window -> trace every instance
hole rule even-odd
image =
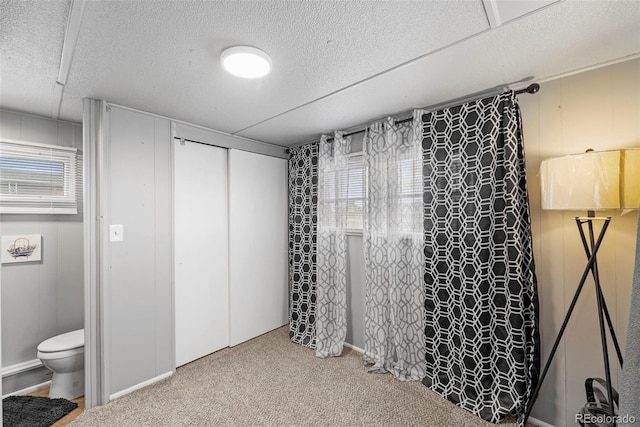
[[[422,233],[423,229],[423,199],[422,166],[420,158],[410,157],[398,160],[398,180],[399,184],[398,201],[400,208],[400,231],[407,234],[414,233]]]
[[[366,182],[364,164],[362,155],[360,153],[349,156],[348,169],[348,188],[346,196],[347,200],[347,229],[352,230],[357,230],[361,231],[363,229],[364,215],[364,207],[366,192]]]
[[[327,208],[322,218],[323,223],[329,227],[334,227],[346,220],[346,229],[351,232],[362,232],[364,223],[364,212],[367,190],[367,174],[361,152],[349,155],[347,171],[326,173],[324,177],[324,186],[328,203]],[[389,165],[388,173],[395,175],[399,186],[394,194],[390,195],[400,208],[396,211],[397,218],[400,222],[399,231],[405,234],[422,233],[423,227],[423,217],[422,166],[421,159],[407,154],[407,158],[401,158]]]
[[[324,175],[324,185],[327,209],[323,211],[321,218],[324,225],[330,228],[339,226],[346,220],[345,229],[352,231],[362,231],[363,227],[363,217],[365,197],[365,173],[363,159],[360,153],[350,155],[346,170],[329,172]]]
[[[43,214],[76,214],[78,210],[76,189],[81,190],[81,185],[76,183],[76,148],[40,144],[3,139],[0,142],[0,213]],[[78,168],[80,173],[82,168]]]

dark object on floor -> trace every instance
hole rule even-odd
[[[605,394],[608,389],[608,384],[604,379],[598,378],[588,378],[585,382],[585,387],[587,402],[583,408],[578,413],[576,418],[581,427],[608,427],[617,425],[614,421],[615,417],[615,409],[618,405],[619,398],[616,390],[612,387],[612,397],[613,403],[609,402]],[[614,406],[613,416],[611,416],[611,407],[612,403]],[[594,383],[597,385],[595,388]]]
[[[73,410],[79,405],[63,398],[50,399],[46,397],[26,396],[10,396],[3,399],[3,427],[48,427],[50,426]]]

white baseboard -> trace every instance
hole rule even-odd
[[[141,383],[135,385],[126,389],[115,393],[110,395],[109,399],[112,400],[116,399],[122,396],[157,382],[161,380],[170,377],[175,372],[171,371],[164,374],[155,377]]]
[[[528,421],[538,426],[539,427],[556,427],[552,425],[543,421],[542,421],[530,416],[528,419]]]
[[[353,350],[362,354],[364,354],[364,350],[358,347],[351,344],[345,342],[344,345],[346,347],[353,349]]]
[[[2,371],[2,378],[14,375],[34,369],[38,368],[43,366],[39,358],[31,360],[12,365],[2,368],[1,373]]]
[[[51,381],[50,380],[45,382],[16,391],[7,394],[2,396],[2,398],[9,397],[7,396],[23,395],[46,387],[50,385]]]

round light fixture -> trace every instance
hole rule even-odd
[[[270,72],[272,64],[271,58],[263,51],[254,47],[244,46],[236,46],[225,49],[221,55],[221,62],[224,68],[230,73],[238,77],[252,79],[262,77]]]

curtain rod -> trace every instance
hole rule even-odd
[[[525,93],[530,94],[534,94],[538,92],[540,88],[540,84],[534,83],[523,89],[514,92],[515,95],[523,94]],[[364,133],[367,128],[366,126],[365,128],[350,132],[343,135],[345,137],[355,135],[360,133]],[[412,117],[409,117],[404,119],[398,120],[394,123],[400,124],[414,121]],[[329,137],[326,141],[333,141],[334,139],[333,137]],[[287,148],[284,152],[288,153],[291,151]]]

